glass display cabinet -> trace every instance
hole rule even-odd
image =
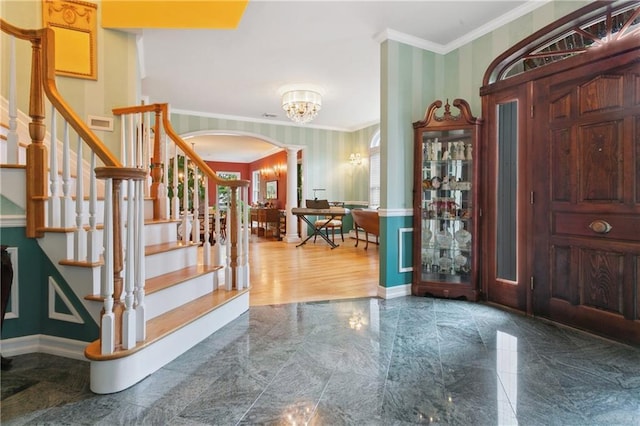
[[[414,192],[414,238],[412,294],[420,296],[428,295],[439,297],[477,300],[479,294],[478,287],[478,193],[479,171],[476,163],[478,142],[480,133],[480,120],[472,116],[468,103],[460,99],[455,99],[452,106],[458,109],[459,114],[453,114],[447,100],[441,116],[436,115],[444,104],[439,100],[428,106],[424,120],[413,123],[415,143]]]

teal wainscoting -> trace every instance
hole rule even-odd
[[[411,266],[412,266],[413,237],[412,226],[412,216],[387,216],[384,211],[381,211],[380,236],[380,285],[387,288],[396,286],[411,284],[412,278]]]
[[[25,229],[21,227],[4,228],[0,229],[0,244],[17,248],[18,265],[13,265],[13,269],[17,272],[18,310],[18,318],[5,318],[2,330],[2,338],[6,339],[40,334],[88,342],[95,340],[99,337],[99,327],[55,267],[41,249],[36,240],[25,237]],[[81,323],[58,319],[50,318],[49,305],[49,299],[50,277],[58,288],[53,294],[54,300],[54,311],[59,317],[76,316]]]

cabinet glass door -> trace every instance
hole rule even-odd
[[[421,223],[421,279],[457,283],[462,282],[469,283],[472,253],[471,246],[473,226],[471,219],[473,205],[471,196],[473,169],[472,153],[473,149],[471,132],[467,130],[447,132],[423,132],[423,142]]]
[[[455,100],[453,105],[460,109],[460,115],[451,115],[449,103],[445,104],[445,111],[443,117],[436,117],[435,110],[443,105],[439,100],[430,106],[423,121],[414,123],[415,135],[414,241],[414,278],[412,288],[413,294],[473,299],[477,299],[476,278],[477,263],[476,254],[476,238],[477,171],[474,166],[479,128],[479,123],[471,114],[465,101]]]

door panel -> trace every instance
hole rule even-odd
[[[482,239],[483,249],[482,267],[483,287],[488,300],[523,311],[527,310],[528,230],[528,201],[527,136],[527,107],[528,103],[526,87],[522,86],[492,95],[486,101],[490,108],[483,108],[486,112],[486,126],[482,152],[487,164],[483,172],[483,201],[482,228],[485,232]]]
[[[640,65],[636,63],[620,69],[608,69],[606,64],[597,65],[591,75],[578,79],[569,72],[534,83],[535,114],[533,126],[541,136],[532,152],[537,176],[532,184],[536,199],[533,212],[533,255],[535,260],[532,269],[535,285],[533,304],[533,313],[620,339],[640,344],[640,190],[640,91],[639,87]]]

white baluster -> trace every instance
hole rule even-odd
[[[173,197],[171,201],[172,205],[172,219],[178,220],[179,216],[180,207],[179,203],[178,190],[178,176],[179,172],[178,165],[178,149],[177,145],[174,145],[173,169],[172,184],[172,191]]]
[[[146,147],[149,136],[150,131],[149,126],[149,113],[139,113],[135,115],[138,119],[138,130],[136,144],[136,156],[135,167],[140,167],[144,168],[148,164],[147,159],[148,159]]]
[[[72,227],[73,219],[73,200],[72,202],[70,183],[71,185],[70,158],[69,124],[65,119],[64,124],[63,149],[63,166],[62,185],[63,195],[61,209],[61,227],[66,228]]]
[[[142,133],[141,161],[140,166],[150,171],[151,157],[153,155],[152,151],[153,143],[151,127],[150,113],[144,113],[141,125]],[[151,174],[147,172],[147,176],[145,188],[145,197],[150,197],[150,190],[152,182]]]
[[[162,185],[164,192],[164,200],[163,202],[164,210],[162,218],[169,219],[170,215],[170,201],[168,193],[169,181],[168,183],[169,157],[169,138],[165,131],[164,135],[162,147],[163,157],[163,164]]]
[[[78,136],[76,166],[76,224],[74,232],[74,260],[78,261],[82,261],[86,260],[86,232],[83,226],[84,207],[83,180],[83,161],[82,150],[83,142],[80,136]]]
[[[232,290],[232,272],[230,263],[231,259],[231,244],[227,241],[225,245],[226,254],[225,265],[225,284],[226,290]],[[230,239],[230,226],[232,218],[230,213],[230,209],[231,208],[227,207],[226,212],[226,219],[225,223],[226,231],[227,238]]]
[[[129,135],[128,146],[129,156],[127,166],[132,167],[136,164],[136,157],[135,153],[136,151],[135,147],[136,145],[136,141],[134,127],[134,122],[135,114],[130,114],[126,117],[128,118]]]
[[[130,349],[135,347],[136,339],[136,313],[133,308],[134,298],[134,284],[135,262],[134,241],[136,230],[134,213],[136,209],[135,207],[136,199],[134,195],[134,181],[130,178],[127,182],[128,189],[127,191],[128,195],[127,200],[128,204],[127,208],[126,245],[125,262],[124,301],[125,309],[123,315],[122,345],[124,349]]]
[[[91,151],[90,170],[90,182],[89,217],[89,229],[87,237],[87,261],[93,263],[98,262],[102,248],[102,245],[99,241],[97,227],[97,185],[95,173],[96,163],[96,157],[95,152]]]
[[[182,210],[183,208],[182,227],[182,238],[183,242],[187,242],[189,240],[188,215],[189,214],[188,207],[188,159],[186,155],[184,155],[183,170],[183,203]]]
[[[200,242],[200,231],[199,208],[199,177],[198,168],[194,166],[194,173],[193,204],[193,211],[192,234],[192,241],[196,243]]]
[[[128,159],[127,152],[126,135],[127,115],[121,115],[120,126],[121,131],[120,150],[120,157],[121,163],[125,166],[127,166],[127,157]]]
[[[136,304],[136,315],[137,329],[136,333],[138,342],[146,340],[146,315],[145,292],[145,281],[146,277],[145,264],[145,241],[144,218],[144,181],[136,181],[136,201],[137,210],[136,228],[137,232],[135,248],[136,252],[135,260],[136,276],[135,288]]]
[[[59,185],[57,153],[57,147],[56,136],[57,132],[56,121],[56,111],[54,106],[52,104],[51,109],[50,145],[50,166],[49,164],[50,193],[48,209],[48,227],[60,227],[60,206]]]
[[[115,319],[113,311],[114,299],[113,300],[114,282],[114,250],[113,246],[114,242],[113,225],[113,184],[112,179],[106,179],[105,184],[104,219],[104,228],[103,232],[104,248],[104,263],[102,267],[102,272],[101,295],[103,299],[104,312],[101,318],[101,354],[110,354],[114,352],[115,343]]]
[[[242,204],[241,202],[243,221],[244,227],[242,227],[242,234],[244,243],[243,246],[243,259],[242,264],[244,280],[244,288],[250,288],[250,279],[249,256],[249,236],[250,230],[248,225],[249,223],[249,205],[248,201],[249,193],[249,188],[245,187],[243,190]],[[279,226],[279,223],[276,225]]]
[[[9,124],[9,130],[7,136],[7,164],[19,164],[19,140],[17,130],[17,97],[16,92],[17,88],[16,81],[16,58],[15,37],[10,35],[10,50],[9,55],[10,59],[9,70],[9,95],[8,104]]]
[[[203,264],[206,266],[210,266],[211,262],[210,257],[211,253],[210,234],[211,234],[210,223],[209,207],[208,188],[209,180],[207,176],[205,176],[204,185],[204,209],[203,207],[204,215],[203,219],[204,221],[204,233],[203,256]]]

